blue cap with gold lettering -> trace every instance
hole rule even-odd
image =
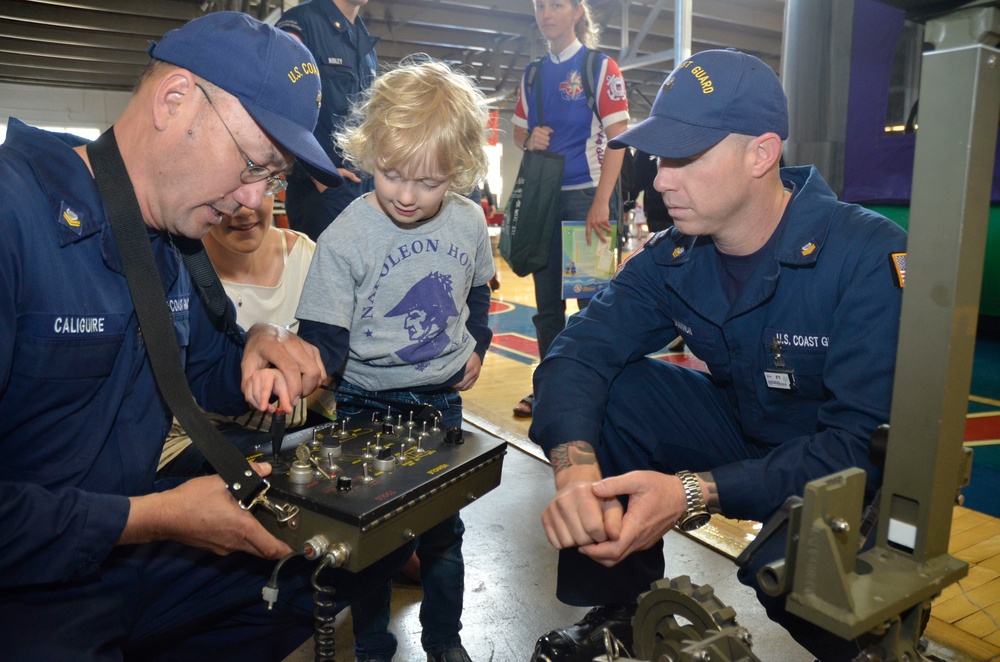
[[[321,96],[321,82],[315,61],[306,47],[291,35],[242,13],[224,11],[211,13],[194,19],[177,29],[167,32],[158,44],[151,44],[147,53],[153,58],[179,66],[210,82],[236,97],[249,114],[275,141],[302,161],[313,176],[327,186],[342,184],[342,177],[313,134],[318,119]]]
[[[774,71],[758,58],[732,49],[702,51],[680,64],[667,78],[657,95],[648,118],[610,141],[610,148],[634,147],[655,156],[671,158],[686,158],[705,151],[732,133],[756,136],[771,132],[778,134],[784,141],[788,135],[788,113],[786,96]]]

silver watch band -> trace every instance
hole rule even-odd
[[[691,531],[701,527],[708,522],[711,516],[708,510],[702,493],[699,479],[695,474],[689,471],[680,471],[675,474],[681,481],[685,494],[687,509],[677,523],[677,527],[685,531]]]

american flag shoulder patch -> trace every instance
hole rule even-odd
[[[621,271],[629,260],[643,251],[646,243],[654,234],[648,234],[637,247],[630,253],[624,257],[617,267],[613,276],[614,278]]]
[[[894,280],[898,288],[903,288],[905,284],[906,264],[906,252],[901,252],[899,253],[891,253],[889,257],[892,269]]]

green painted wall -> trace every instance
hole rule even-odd
[[[1000,205],[992,205],[990,209],[980,305],[980,314],[1000,317]],[[871,205],[867,207],[887,217],[900,225],[904,228],[908,228],[909,214],[909,206],[883,205]]]

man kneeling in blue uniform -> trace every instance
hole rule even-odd
[[[759,59],[730,49],[697,53],[671,73],[656,97],[650,117],[609,143],[611,148],[630,146],[660,157],[655,183],[676,225],[652,237],[624,263],[607,289],[569,323],[533,376],[537,403],[529,436],[546,450],[554,467],[556,494],[542,515],[545,533],[560,552],[557,597],[568,605],[596,606],[578,624],[540,637],[533,660],[588,662],[603,651],[604,627],[629,645],[636,597],[664,574],[663,536],[674,527],[690,530],[705,523],[712,512],[739,519],[767,520],[790,495],[801,495],[806,482],[856,465],[868,472],[867,496],[870,500],[882,478],[867,456],[869,436],[878,425],[888,423],[902,290],[893,265],[905,249],[905,231],[879,215],[838,201],[814,167],[778,168],[788,128],[787,102],[776,75]],[[757,592],[771,616],[821,660],[852,660],[859,648],[785,612],[783,603]],[[646,357],[679,335],[709,369],[708,374]],[[780,535],[757,555],[757,565],[783,556],[785,541]],[[750,568],[739,573],[741,581],[754,586],[756,573]]]
[[[72,137],[47,133],[12,119],[0,156],[0,454],[0,656],[12,660],[281,660],[312,634],[310,566],[290,563],[274,611],[267,612],[260,593],[277,560],[292,552],[234,500],[219,476],[197,477],[171,489],[153,482],[171,414],[157,387],[145,346],[151,335],[140,330],[119,251],[85,146]],[[318,350],[281,328],[264,324],[251,327],[241,348],[240,330],[223,331],[196,293],[173,237],[202,238],[225,214],[262,205],[263,197],[283,189],[282,175],[300,158],[331,186],[340,176],[313,136],[321,84],[311,55],[294,38],[240,13],[208,14],[166,34],[150,51],[153,59],[112,132],[128,176],[117,183],[122,191],[132,187],[166,295],[187,378],[199,405],[212,412],[236,414],[251,406],[273,411],[272,395],[286,411],[326,378]],[[386,578],[411,552],[405,548],[369,581],[346,575],[333,584],[345,602]],[[253,466],[262,477],[271,467],[261,463]]]

